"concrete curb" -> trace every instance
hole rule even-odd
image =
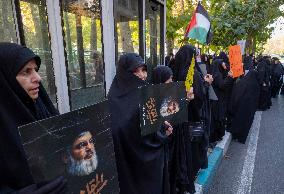
[[[195,183],[196,194],[203,194],[207,192],[212,182],[216,172],[221,162],[223,157],[227,152],[227,151],[232,139],[232,135],[228,132],[226,132],[225,136],[224,136],[222,141],[218,143],[211,153],[209,154],[208,159],[208,168],[204,169],[199,172],[197,177]]]

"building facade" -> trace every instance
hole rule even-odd
[[[165,0],[0,0],[0,42],[13,42],[25,45],[33,50],[36,54],[40,56],[42,61],[39,73],[42,78],[42,82],[51,98],[53,102],[58,108],[61,114],[63,113],[96,103],[105,99],[116,72],[116,64],[121,54],[128,52],[135,52],[140,54],[148,65],[149,74],[154,66],[164,64],[165,26]]]

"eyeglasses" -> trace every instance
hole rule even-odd
[[[93,144],[95,143],[95,139],[93,138],[92,138],[88,141],[83,141],[74,146],[76,150],[77,149],[81,149],[87,147],[88,143]]]

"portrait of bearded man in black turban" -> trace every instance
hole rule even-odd
[[[67,149],[66,155],[64,157],[64,161],[66,165],[66,169],[67,173],[73,176],[85,176],[90,174],[95,171],[98,165],[98,161],[96,152],[95,147],[95,140],[92,135],[90,131],[84,131],[78,135],[74,140],[72,144]]]

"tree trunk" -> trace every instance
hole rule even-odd
[[[84,52],[83,43],[82,26],[81,21],[81,17],[82,16],[76,15],[76,22],[77,40],[77,44],[78,60],[80,68],[80,83],[82,88],[86,88],[86,76],[85,69]]]
[[[151,61],[153,66],[157,66],[158,61],[157,56],[158,52],[157,51],[157,37],[158,39],[157,30],[157,16],[155,15],[153,15],[153,18],[150,18],[150,55]]]
[[[55,80],[53,66],[52,57],[50,48],[49,35],[48,26],[48,22],[46,16],[46,12],[45,5],[42,1],[39,5],[39,18],[41,34],[41,43],[42,43],[41,47],[43,51],[43,61],[46,67],[46,71],[47,79],[48,84],[49,94],[55,96],[56,94]]]
[[[70,69],[69,70],[70,72],[74,72],[75,71],[74,62],[75,62],[74,60],[72,48],[72,43],[70,29],[68,17],[68,13],[67,10],[64,14],[63,12],[65,22],[64,23],[66,27],[66,39],[67,51],[68,65]]]
[[[255,54],[256,48],[256,39],[254,37],[252,40],[252,54]]]
[[[3,32],[5,40],[5,41],[9,41],[9,42],[11,41],[16,42],[15,37],[14,35],[13,37],[13,35],[15,31],[14,23],[13,21],[9,22],[8,14],[7,13],[3,13],[2,15],[3,19],[3,23],[4,29],[3,28],[4,34]],[[2,12],[5,11],[3,12],[7,12],[9,13],[8,11],[10,8],[12,13],[11,4],[9,8],[8,2],[9,3],[10,2],[6,0],[2,0]]]
[[[93,16],[91,23],[91,28],[90,47],[92,51],[96,51],[97,49],[97,29],[96,20]]]
[[[35,29],[35,37],[36,37],[33,42],[33,47],[38,48],[42,48],[42,41],[41,43],[42,38],[42,36],[41,38],[42,33],[40,33],[39,29],[41,29],[41,27],[38,15],[39,15],[38,8],[38,6],[30,3],[29,6],[31,10],[31,13]]]
[[[147,61],[147,66],[148,76],[151,80],[152,76],[152,71],[158,64],[157,65],[158,61],[157,54],[158,56],[157,45],[157,38],[158,40],[157,33],[157,16],[155,15],[153,15],[149,17],[149,25],[150,41],[149,43],[150,57]],[[145,48],[147,49],[147,47]],[[147,50],[146,51],[147,54]]]
[[[129,24],[126,19],[121,16],[122,18],[121,17],[121,22],[119,23],[121,35],[122,47],[123,51],[126,52],[134,52],[134,49],[132,39],[131,30]]]
[[[249,55],[252,51],[252,36],[251,38],[250,34],[246,40],[246,47],[245,51],[246,55]]]
[[[174,45],[174,39],[172,38],[167,38],[166,41],[167,45],[166,43],[167,47],[167,54],[168,56],[173,53]]]
[[[5,41],[4,29],[4,25],[3,20],[4,20],[3,9],[3,1],[0,1],[0,8],[1,6],[0,11],[0,41]]]

